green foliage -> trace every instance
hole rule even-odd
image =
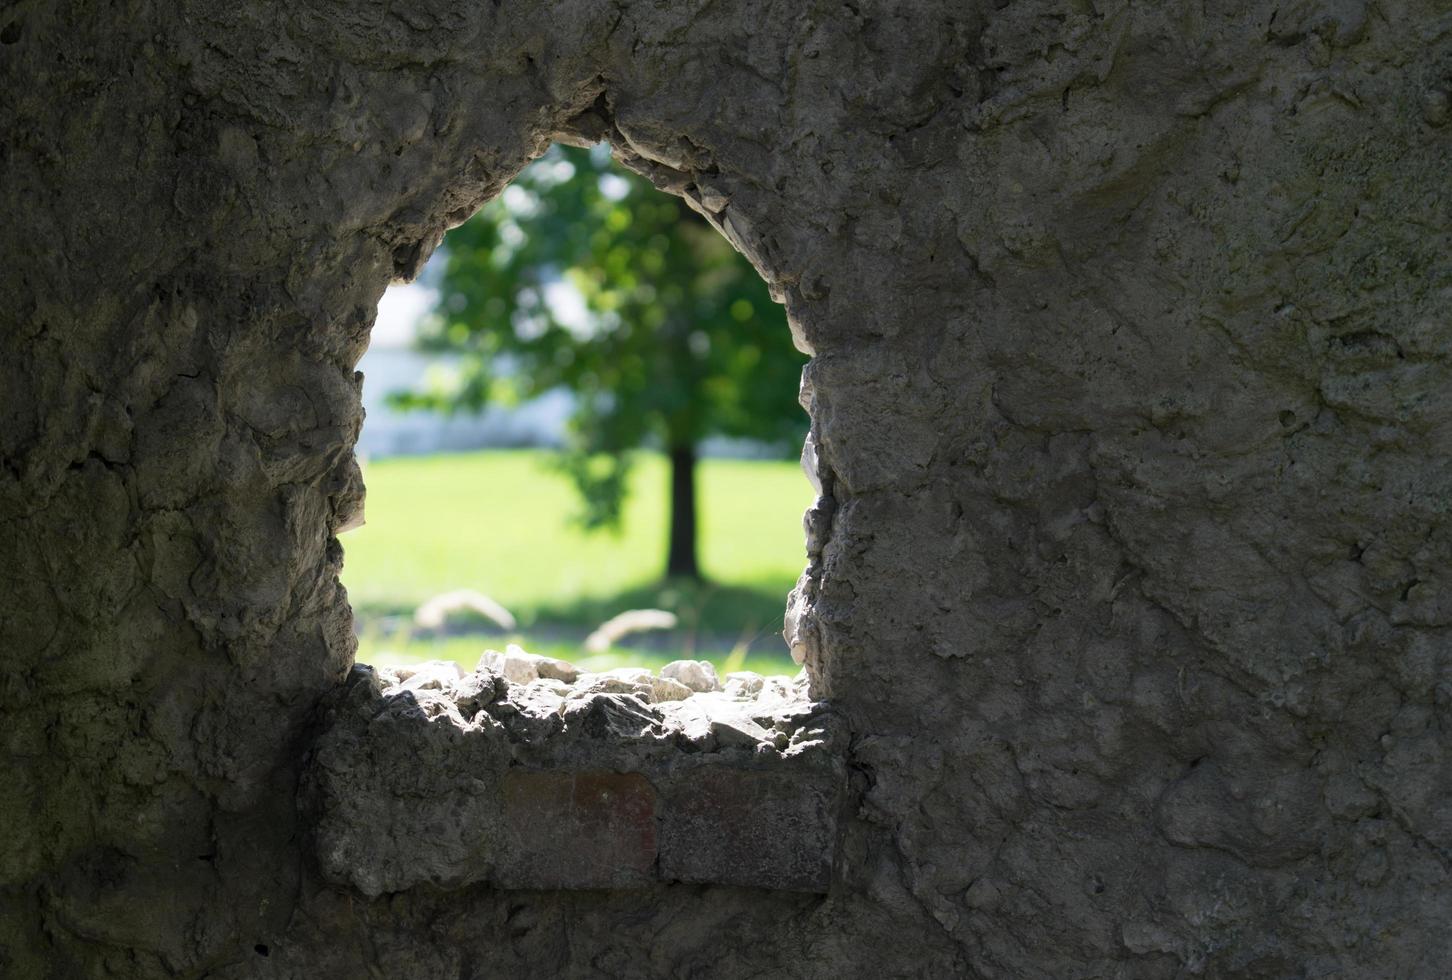
[[[500,197],[447,237],[438,313],[423,330],[425,348],[463,354],[462,370],[448,383],[394,397],[397,404],[459,412],[527,399],[559,387],[573,391],[577,406],[570,423],[569,450],[559,463],[586,501],[583,519],[588,526],[617,525],[632,448],[649,445],[685,448],[713,435],[753,438],[785,448],[799,444],[807,422],[795,399],[802,357],[793,349],[784,316],[751,266],[700,216],[644,179],[614,167],[605,144],[586,150],[555,146],[523,172]],[[557,308],[563,282],[570,283],[584,300],[584,316],[569,316]]]

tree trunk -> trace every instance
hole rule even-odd
[[[696,500],[695,477],[696,451],[694,444],[671,448],[669,453],[671,466],[671,511],[666,576],[700,579],[696,550]]]

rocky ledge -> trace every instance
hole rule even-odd
[[[307,772],[304,799],[314,821],[318,861],[326,877],[374,896],[425,884],[448,888],[484,881],[508,888],[621,888],[676,880],[824,892],[830,883],[845,782],[843,727],[826,705],[810,700],[805,678],[769,677],[742,671],[720,678],[706,661],[676,661],[659,672],[627,667],[594,673],[513,647],[485,653],[475,671],[465,672],[454,662],[433,662],[408,668],[357,667],[329,706]]]
[[[606,734],[624,740],[666,741],[688,751],[711,751],[728,746],[792,754],[820,744],[829,734],[821,718],[824,707],[809,700],[805,671],[792,678],[745,671],[728,673],[723,682],[708,661],[679,660],[664,666],[657,675],[648,669],[627,667],[588,673],[563,660],[530,654],[512,644],[505,652],[486,650],[474,672],[466,673],[454,661],[434,661],[410,667],[387,667],[374,670],[379,693],[399,712],[416,711],[429,720],[446,718],[461,729],[496,727],[514,743],[533,744],[555,736]]]

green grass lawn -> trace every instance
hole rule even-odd
[[[769,672],[795,672],[779,634],[785,597],[805,563],[800,518],[813,493],[795,462],[706,460],[698,471],[701,564],[708,581],[703,585],[660,582],[665,556],[667,465],[660,455],[642,453],[637,460],[620,532],[584,533],[568,519],[580,506],[570,482],[547,466],[548,454],[531,449],[392,458],[365,464],[367,525],[342,537],[346,555],[343,578],[359,620],[359,661],[377,664],[448,658],[472,668],[482,649],[512,642],[589,667],[632,665],[656,666],[683,655]],[[460,588],[476,589],[507,607],[520,623],[518,635],[481,632],[435,638],[413,633],[410,616],[430,596]],[[597,624],[623,610],[648,607],[669,609],[680,616],[681,628],[669,634],[649,634],[592,661],[579,644]]]

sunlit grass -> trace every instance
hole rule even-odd
[[[735,650],[737,663],[765,672],[795,672],[779,634],[784,599],[804,564],[800,519],[812,492],[794,462],[707,460],[700,467],[700,554],[707,585],[660,582],[665,552],[667,466],[658,454],[640,454],[619,533],[584,533],[568,519],[579,506],[569,482],[547,467],[543,451],[513,450],[398,458],[365,464],[368,525],[343,537],[346,559],[343,578],[360,623],[359,661],[399,663],[424,659],[455,659],[471,669],[484,647],[501,647],[512,638],[484,632],[436,637],[415,634],[410,628],[413,609],[433,595],[463,587],[485,593],[509,609],[519,622],[517,641],[531,651],[563,657],[583,666],[659,665],[683,655],[723,662]],[[679,630],[642,637],[591,662],[579,644],[588,631],[619,611],[649,607],[667,608],[679,614]]]
[[[743,647],[729,649],[718,646],[646,648],[621,646],[602,654],[586,654],[579,642],[554,640],[538,641],[523,635],[461,635],[433,638],[424,638],[378,633],[370,634],[366,632],[360,638],[359,661],[376,665],[410,665],[433,660],[453,660],[466,670],[473,670],[485,649],[502,650],[508,643],[516,643],[531,653],[563,659],[586,671],[601,671],[621,666],[645,667],[655,670],[676,659],[703,659],[712,661],[722,675],[734,670],[749,670],[764,674],[795,674],[799,669],[784,652],[751,654]]]

